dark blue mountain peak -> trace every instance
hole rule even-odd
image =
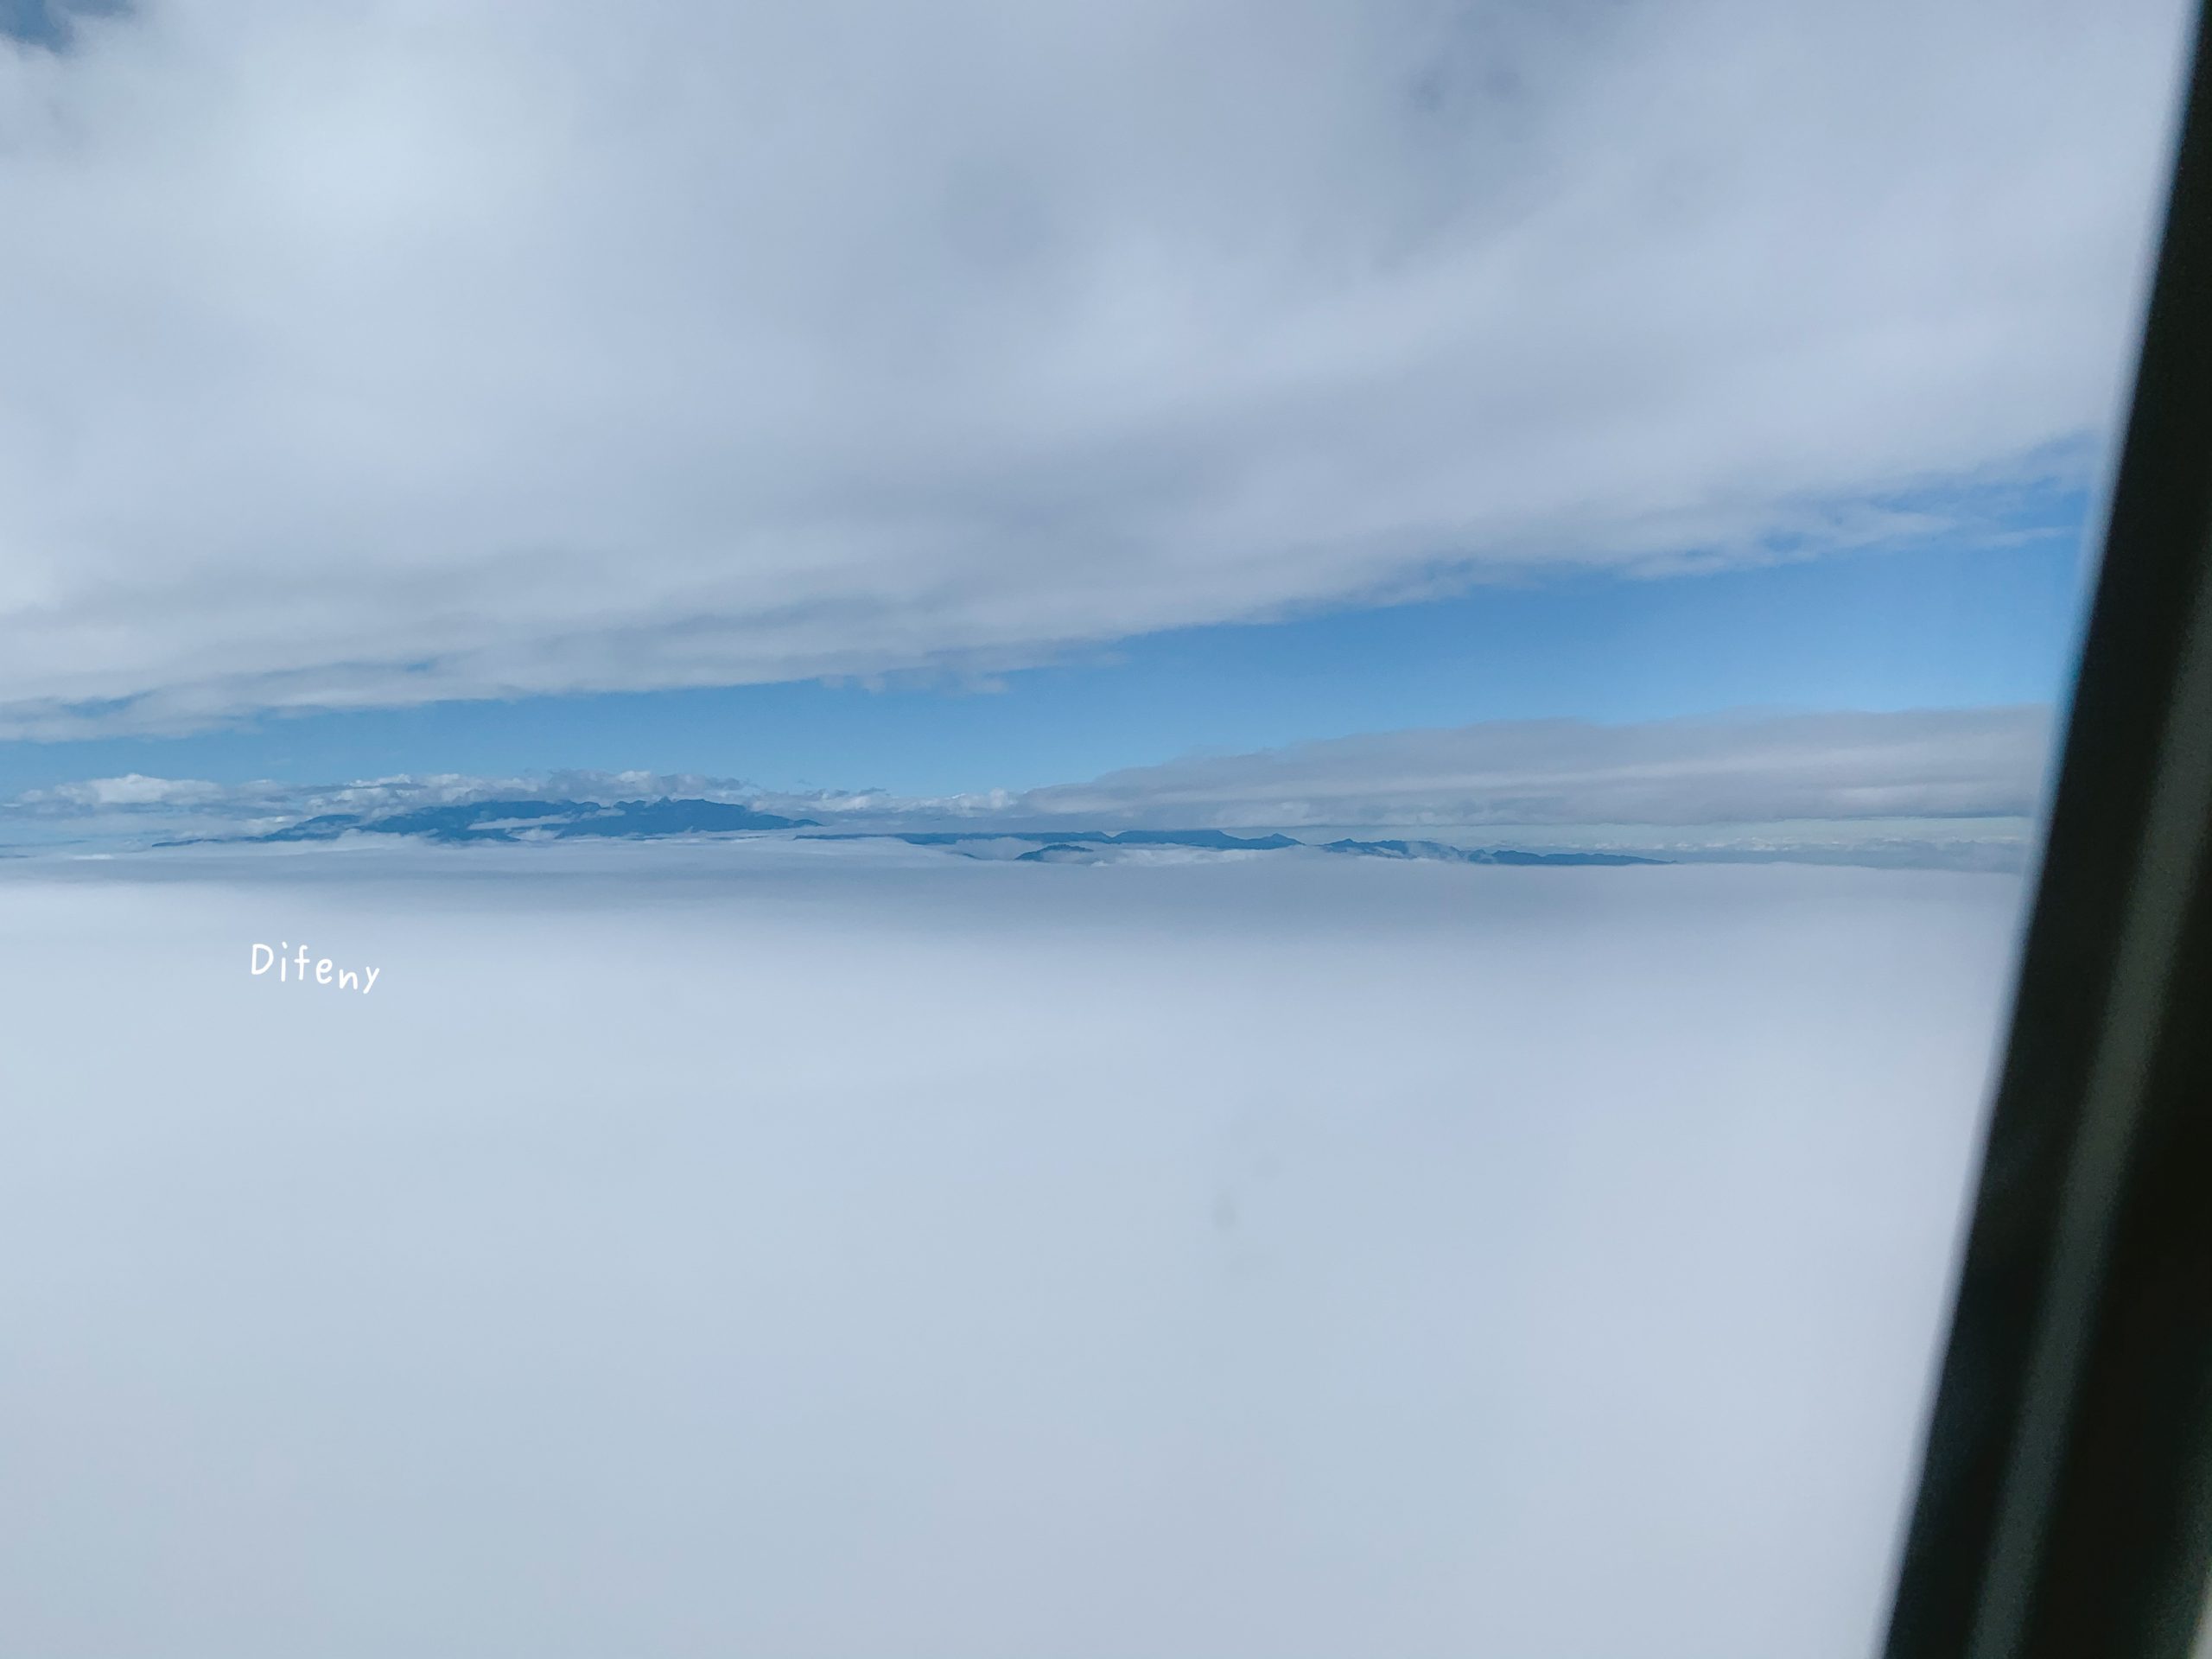
[[[448,844],[580,837],[652,838],[676,835],[811,828],[815,821],[760,812],[741,804],[665,798],[605,803],[524,798],[474,801],[413,809],[373,817],[353,814],[325,814],[250,840],[286,842],[333,839],[348,833],[410,836]]]

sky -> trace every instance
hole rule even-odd
[[[1541,1659],[1865,1659],[1880,1626],[2107,484],[2171,137],[2184,0],[1122,0],[1091,7],[888,1],[0,0],[0,1600],[15,1644],[48,1656],[480,1653],[1268,1659],[1488,1652]],[[664,797],[722,803],[636,822],[813,821],[718,839],[433,845],[375,829],[399,813]],[[257,946],[300,950],[340,977],[268,976]],[[1565,855],[1514,868],[1452,849]]]
[[[0,794],[132,774],[229,784],[592,769],[741,777],[765,789],[1018,793],[1202,753],[1548,716],[1630,723],[1728,710],[1888,711],[2062,702],[2168,138],[2182,9],[2174,0],[1868,5],[1165,4],[1014,14],[993,5],[642,5],[612,37],[598,8],[360,5],[331,14],[246,0],[162,0],[125,8],[16,7],[1,50],[0,299]]]
[[[1064,663],[969,683],[822,681],[272,716],[190,737],[120,736],[0,744],[0,792],[131,773],[240,783],[270,777],[319,781],[404,774],[647,770],[744,778],[772,791],[880,789],[911,798],[1046,787],[1196,751],[1245,752],[1371,732],[1557,716],[1622,722],[1738,709],[1892,710],[2055,702],[2063,695],[2087,570],[2084,493],[2052,492],[2014,540],[1920,546],[1662,580],[1581,575],[1491,585],[1422,603],[1324,612],[1292,621],[1178,631],[1119,642]]]

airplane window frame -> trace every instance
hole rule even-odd
[[[2186,1659],[2196,1640],[2212,1555],[2212,45],[2200,7],[2133,393],[2007,1039],[1885,1649],[1889,1659]]]

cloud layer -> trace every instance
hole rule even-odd
[[[1469,844],[1585,845],[1675,854],[1726,851],[1907,862],[2018,864],[2040,800],[2051,740],[2050,710],[2030,708],[1720,717],[1614,726],[1559,720],[1375,734],[1246,754],[1194,757],[1043,789],[919,800],[869,790],[772,792],[734,779],[640,772],[396,777],[321,785],[269,781],[235,785],[128,775],[30,790],[0,805],[0,841],[264,834],[321,814],[373,817],[480,801],[525,798],[610,803],[668,797],[725,802],[850,830],[1416,829]]]
[[[1829,6],[1697,0],[1662,9],[1141,1],[1072,10],[879,3],[486,7],[156,0],[126,16],[80,18],[67,50],[0,42],[0,734],[186,728],[246,711],[928,669],[977,672],[1146,630],[1419,591],[1457,570],[1578,563],[1660,568],[1896,539],[1929,527],[1921,486],[2074,468],[2111,407],[2167,118],[2177,0]]]
[[[2019,887],[1983,877],[1766,869],[1516,872],[1356,862],[1122,871],[846,858],[817,842],[734,861],[719,849],[390,849],[349,858],[0,867],[0,991],[12,1021],[0,1108],[0,1326],[25,1362],[0,1366],[0,1595],[14,1651],[373,1659],[442,1653],[1007,1659],[1344,1659],[1344,1655],[1861,1659],[1875,1647],[1973,1151]],[[248,976],[256,938],[382,969],[370,996]]]
[[[2037,810],[2050,743],[2050,710],[2028,708],[1701,718],[1616,727],[1566,720],[1486,723],[1451,729],[1368,734],[1242,755],[1196,758],[1111,773],[1088,784],[1047,787],[1020,797],[1016,811],[1175,824],[1710,824],[1761,820],[2031,816]]]

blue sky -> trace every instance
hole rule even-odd
[[[1205,749],[1244,751],[1363,732],[1562,715],[1624,723],[1729,709],[1887,710],[2048,702],[2062,695],[2078,622],[2089,497],[2069,486],[2011,503],[2001,521],[1908,546],[1798,563],[1640,579],[1583,575],[1484,585],[1448,599],[1325,613],[1277,624],[1179,629],[1126,641],[1062,665],[1004,673],[989,691],[892,680],[878,690],[809,682],[675,692],[432,703],[404,709],[259,719],[239,729],[178,736],[0,745],[0,791],[131,772],[232,782],[268,777],[321,780],[423,772],[503,775],[575,767],[738,776],[774,789],[881,787],[906,796],[1030,788]]]

